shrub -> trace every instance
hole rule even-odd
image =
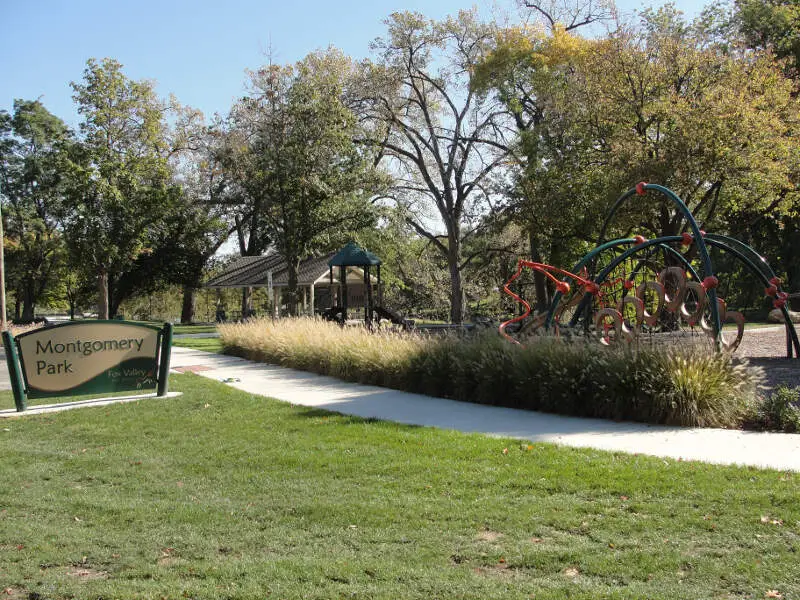
[[[759,372],[734,361],[727,355],[703,354],[696,350],[609,348],[579,339],[569,343],[538,337],[525,347],[512,345],[491,330],[468,336],[451,335],[440,337],[389,332],[370,333],[362,327],[342,328],[336,324],[310,319],[262,320],[241,324],[219,326],[224,349],[228,353],[354,381],[471,402],[581,416],[696,426],[739,427],[756,401]]]
[[[780,386],[774,393],[762,399],[755,407],[751,420],[748,425],[760,429],[765,429],[789,432],[800,432],[800,387],[790,388],[786,386]]]

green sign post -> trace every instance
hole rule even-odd
[[[168,377],[172,340],[172,324],[166,323],[162,328],[123,321],[78,321],[36,330],[14,337],[7,331],[3,332],[3,341],[17,412],[26,410],[26,398],[40,398],[141,390],[155,387],[158,396],[166,396],[168,392]]]

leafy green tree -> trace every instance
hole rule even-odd
[[[566,265],[596,236],[605,212],[617,195],[642,180],[669,186],[681,196],[705,228],[725,228],[738,214],[779,214],[790,210],[797,192],[793,184],[798,165],[797,130],[798,108],[792,85],[768,52],[739,52],[702,22],[688,23],[672,7],[642,12],[639,26],[625,26],[602,38],[586,41],[556,26],[551,32],[528,28],[513,28],[499,32],[494,52],[476,69],[478,84],[493,90],[506,105],[520,131],[520,146],[524,159],[514,196],[515,219],[528,223],[534,259]],[[629,203],[630,210],[620,215],[620,234],[636,230],[658,234],[675,234],[685,227],[682,215],[669,206]],[[547,290],[537,288],[537,298],[547,300]]]
[[[391,192],[394,201],[407,208],[406,219],[419,235],[427,239],[446,261],[449,277],[450,321],[461,323],[464,316],[463,270],[470,264],[463,256],[463,247],[470,237],[481,234],[485,214],[503,202],[495,181],[509,153],[507,136],[514,131],[505,113],[495,102],[476,92],[472,83],[474,67],[489,49],[492,38],[490,25],[480,22],[474,12],[462,11],[457,17],[434,23],[417,13],[393,13],[387,21],[388,35],[372,44],[379,57],[376,63],[365,63],[361,91],[363,99],[359,109],[370,129],[362,142],[381,147],[383,160],[396,178]]]
[[[728,29],[742,37],[746,47],[760,51],[772,51],[778,59],[784,60],[784,72],[794,80],[796,85],[800,82],[800,3],[796,0],[736,0],[732,16],[728,21]],[[730,221],[735,234],[753,242],[787,278],[788,290],[795,292],[800,291],[800,265],[795,256],[800,233],[800,200],[797,193],[798,172],[794,173],[789,186],[780,191],[787,197],[792,199],[790,211],[743,211]],[[796,138],[796,129],[785,132],[791,138]],[[800,306],[800,300],[794,300],[793,307],[796,311]],[[793,94],[798,95],[797,86]]]
[[[52,289],[64,262],[64,243],[57,226],[57,217],[62,204],[64,156],[73,140],[71,132],[59,118],[53,115],[38,101],[15,100],[13,114],[0,111],[0,195],[3,199],[6,269],[8,288],[15,291],[17,308],[15,318],[30,322],[34,317],[36,306],[46,293]]]
[[[750,48],[772,49],[778,57],[788,59],[788,71],[796,77],[800,66],[800,0],[736,0],[735,5],[734,21]]]
[[[561,209],[561,199],[600,198],[605,203],[640,180],[657,182],[675,189],[705,227],[723,226],[727,216],[746,208],[759,211],[786,210],[793,194],[791,182],[798,160],[797,139],[787,134],[797,128],[798,109],[790,81],[784,78],[769,54],[734,55],[710,42],[671,8],[644,12],[641,27],[620,30],[602,40],[588,43],[565,61],[554,58],[552,51],[542,53],[542,42],[533,40],[530,51],[514,59],[498,87],[509,105],[529,119],[529,132],[523,140],[527,172],[521,188],[526,197],[541,198],[533,204],[544,217],[549,198],[551,214],[575,214]],[[627,224],[659,234],[674,234],[684,227],[682,216],[665,206],[652,212],[637,206]],[[523,97],[509,84],[526,80],[533,91]],[[592,214],[591,206],[578,201],[578,212]],[[552,81],[553,63],[562,65],[559,78]]]
[[[137,257],[130,270],[117,280],[114,297],[117,302],[134,295],[149,294],[172,285],[181,287],[183,297],[181,315],[181,323],[191,323],[194,318],[197,291],[200,287],[206,265],[215,252],[224,244],[234,229],[228,215],[227,178],[217,156],[218,137],[205,125],[202,113],[190,108],[179,108],[177,121],[170,131],[170,162],[173,174],[173,186],[176,192],[174,200],[158,227],[153,231],[151,249]]]
[[[96,276],[98,288],[98,312],[100,318],[108,318],[117,303],[109,302],[109,278],[120,277],[140,255],[149,251],[155,232],[179,195],[171,184],[167,158],[169,148],[166,134],[165,107],[157,97],[150,82],[131,80],[124,75],[121,64],[111,59],[91,60],[87,64],[82,82],[72,84],[78,109],[84,120],[80,125],[82,136],[82,154],[71,163],[69,205],[63,215],[63,228],[74,264],[81,264]]]
[[[474,85],[480,90],[494,93],[513,119],[518,135],[513,183],[508,190],[510,205],[504,216],[508,221],[521,227],[527,238],[531,258],[536,261],[559,265],[570,264],[596,235],[596,223],[600,220],[611,186],[602,170],[586,165],[587,155],[594,142],[588,133],[560,116],[554,107],[568,105],[572,101],[570,84],[586,54],[594,51],[597,43],[568,32],[561,19],[547,19],[548,28],[516,26],[496,31],[493,50],[476,67]],[[537,272],[533,276],[537,311],[544,311],[548,307],[553,290],[544,276]],[[583,172],[580,185],[576,174]],[[591,17],[587,12],[582,22]]]
[[[85,271],[78,269],[65,269],[59,283],[61,288],[60,292],[61,297],[65,299],[67,304],[70,320],[74,320],[77,314],[93,304],[93,301],[96,297],[96,286],[93,280],[86,277]]]
[[[289,310],[292,315],[297,313],[297,278],[300,261],[316,253],[336,248],[356,231],[375,223],[371,200],[383,185],[385,179],[365,154],[353,142],[357,119],[344,103],[344,84],[352,68],[349,59],[336,50],[322,53],[314,53],[292,66],[267,66],[252,74],[252,94],[237,104],[232,111],[233,128],[226,165],[251,202],[244,217],[250,221],[248,248],[241,241],[241,249],[248,253],[273,245],[288,263]]]

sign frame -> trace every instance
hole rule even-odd
[[[121,391],[135,391],[144,387],[154,387],[157,396],[162,397],[168,395],[168,380],[173,333],[172,323],[164,323],[163,327],[122,320],[79,320],[51,326],[27,332],[15,337],[8,331],[2,331],[8,369],[17,412],[24,412],[27,407],[27,398],[59,397]],[[95,352],[133,348],[132,342],[137,343],[140,351],[143,344],[134,338],[125,338],[118,340],[91,340],[83,342],[79,339],[82,329],[96,328],[118,330],[130,327],[131,336],[135,330],[150,330],[145,335],[155,333],[155,347],[147,352],[155,352],[152,356],[148,353],[131,357],[124,354],[118,359],[107,359],[105,367],[71,387],[44,389],[37,388],[31,384],[25,360],[30,360],[29,367],[34,364],[33,359],[24,352],[23,346],[28,336],[37,336],[37,351],[47,349],[51,351],[61,346],[63,351],[70,346],[77,350],[79,358],[81,354],[88,356]],[[59,335],[66,333],[74,334],[77,341],[66,343],[48,340],[43,344],[38,338],[49,333]],[[62,364],[47,364],[48,374],[75,373],[65,358]],[[144,375],[137,380],[120,370],[123,364],[133,362],[145,368],[134,372],[138,374],[144,371]],[[36,361],[38,372],[44,369],[45,361]]]

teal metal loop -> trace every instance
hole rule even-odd
[[[621,238],[604,243],[597,247],[585,255],[579,262],[575,264],[571,270],[572,273],[578,273],[586,266],[591,263],[594,259],[607,250],[627,245],[635,244],[638,242],[633,238]],[[667,244],[662,244],[662,249],[676,257],[692,275],[694,278],[699,280],[699,276],[695,270],[682,254]],[[552,324],[555,312],[562,296],[561,292],[556,291],[552,300],[544,326],[547,330]],[[581,309],[586,306],[582,302]],[[582,310],[579,308],[578,313]]]
[[[685,203],[671,190],[661,185],[645,183],[641,183],[623,194],[612,207],[603,224],[598,242],[598,247],[603,243],[608,226],[622,204],[634,195],[645,195],[641,192],[653,191],[660,193],[673,203],[686,220],[693,234],[694,238],[702,264],[705,277],[714,276],[712,263],[701,231],[693,215]],[[708,292],[715,346],[717,351],[721,351],[721,324],[717,301],[716,289],[710,288]]]

